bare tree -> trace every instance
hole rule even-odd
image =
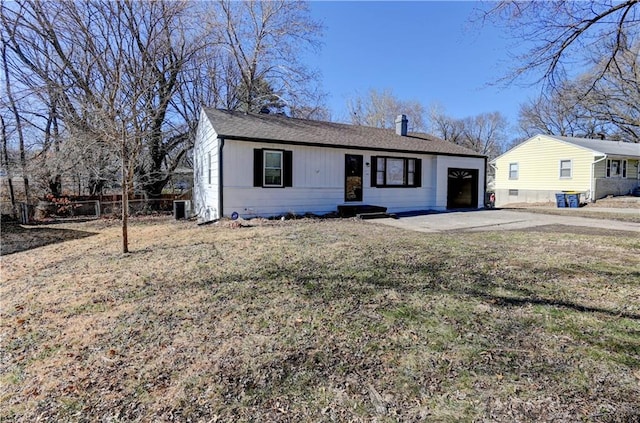
[[[245,99],[250,109],[262,92],[282,101],[292,114],[313,114],[320,111],[314,73],[306,69],[301,62],[299,52],[304,45],[316,47],[319,26],[309,18],[306,3],[288,1],[235,3],[223,1],[215,3],[135,1],[130,0],[65,3],[30,0],[18,0],[10,3],[1,2],[1,33],[11,56],[12,72],[32,98],[43,106],[37,112],[27,100],[19,115],[23,119],[29,114],[35,118],[33,127],[40,131],[42,139],[38,156],[51,166],[51,180],[55,182],[60,171],[73,167],[61,168],[57,165],[71,159],[76,169],[84,167],[83,174],[91,175],[93,169],[97,170],[90,185],[97,190],[111,170],[99,164],[102,160],[116,154],[121,156],[121,164],[151,197],[159,194],[175,169],[188,152],[202,105],[237,109]],[[58,161],[47,153],[52,146]]]
[[[119,152],[122,172],[123,222],[123,253],[128,251],[127,228],[128,200],[139,156],[145,152],[157,163],[164,150],[163,136],[166,123],[169,103],[176,89],[177,74],[188,59],[187,41],[176,28],[188,5],[184,3],[143,2],[69,3],[47,3],[30,0],[23,0],[9,6],[3,5],[2,16],[11,49],[32,74],[36,75],[59,100],[59,114],[63,117],[69,136],[78,139],[95,139]]]
[[[538,97],[520,106],[518,125],[525,138],[531,137],[537,134],[543,134],[565,136],[591,137],[602,131],[603,122],[599,122],[581,105],[581,98],[578,94],[573,84],[565,83],[553,89],[543,93]]]
[[[437,104],[431,104],[429,112],[430,131],[434,134],[447,141],[457,144],[463,144],[464,127],[464,123],[462,120],[453,118],[447,115],[441,105]]]
[[[640,142],[640,42],[633,48],[627,49],[616,58],[615,66],[603,72],[604,63],[598,63],[591,69],[573,80],[568,80],[544,92],[536,99],[521,106],[519,123],[521,131],[528,137],[538,133],[567,136],[590,137],[598,137],[605,135],[609,138],[619,139],[634,142]]]
[[[434,105],[430,111],[430,125],[431,131],[437,136],[452,143],[463,146],[481,154],[486,155],[491,159],[498,156],[503,150],[506,140],[506,133],[508,122],[506,118],[499,112],[484,113],[462,119],[457,119],[446,115],[441,107]]]
[[[265,107],[281,104],[288,108],[302,107],[317,101],[317,91],[313,88],[318,76],[300,61],[300,52],[306,48],[315,49],[320,45],[317,38],[321,30],[321,26],[310,18],[307,3],[300,1],[278,0],[265,2],[261,1],[252,1],[235,2],[227,0],[219,0],[216,4],[222,18],[222,22],[217,21],[216,14],[212,15],[212,26],[221,26],[219,43],[228,54],[235,67],[233,75],[240,77],[240,84],[235,87],[235,92],[230,91],[227,93],[237,101],[233,109],[256,112]]]
[[[347,101],[347,106],[350,121],[354,124],[382,128],[394,128],[397,115],[404,114],[408,117],[410,130],[413,131],[424,131],[426,127],[424,118],[425,116],[425,110],[423,105],[417,101],[411,100],[406,101],[398,99],[391,89],[385,89],[381,91],[374,89],[370,89],[367,94],[354,96]]]
[[[539,80],[553,86],[569,77],[574,77],[573,73],[577,63],[588,64],[595,54],[602,63],[602,72],[608,72],[614,66],[629,40],[637,38],[640,27],[640,9],[638,0],[628,0],[616,2],[592,0],[586,1],[528,1],[505,0],[490,4],[490,9],[482,14],[482,18],[506,27],[510,34],[520,41],[533,46],[523,54],[516,57],[517,65],[509,76],[512,80],[521,76],[539,71]]]
[[[481,154],[486,155],[491,159],[497,157],[501,152],[506,139],[507,120],[503,115],[498,112],[490,112],[468,117],[463,120],[463,141],[462,145],[475,151]]]
[[[640,143],[640,39],[635,44],[622,49],[611,64],[605,59],[599,62],[588,72],[578,78],[574,84],[576,90],[588,85],[592,88],[588,92],[584,93],[584,87],[581,91],[584,97],[580,104],[597,120],[604,123],[606,128],[620,138],[632,142]]]

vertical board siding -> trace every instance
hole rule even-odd
[[[435,182],[440,175],[437,169],[438,159],[442,159],[442,163],[480,170],[479,197],[484,195],[484,159],[472,158],[446,158],[423,154],[404,154],[372,152],[355,150],[279,144],[266,144],[251,142],[226,140],[223,151],[224,206],[223,215],[228,216],[235,212],[244,217],[310,213],[323,214],[336,211],[338,205],[344,204],[344,166],[345,154],[363,155],[363,201],[352,203],[385,206],[389,212],[395,212],[446,208],[446,169],[443,182]],[[420,158],[422,162],[421,187],[381,188],[371,187],[371,157],[382,156]],[[292,151],[293,157],[293,186],[285,188],[265,188],[253,186],[253,150],[262,148]],[[436,190],[444,183],[444,198],[437,199]]]
[[[201,220],[207,221],[222,217],[218,208],[219,200],[219,142],[217,135],[208,118],[201,112],[194,143],[194,183],[193,198],[194,210]],[[208,178],[209,164],[208,157],[211,153],[211,185]]]

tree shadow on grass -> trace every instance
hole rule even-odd
[[[44,246],[72,240],[86,238],[97,234],[95,233],[68,229],[47,227],[29,226],[22,225],[15,223],[3,223],[1,231],[0,256],[3,256],[25,251]]]

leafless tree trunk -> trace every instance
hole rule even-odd
[[[4,118],[0,113],[0,128],[2,139],[2,167],[4,170],[7,177],[12,214],[15,214],[16,208],[14,190],[13,186],[11,166],[8,153],[8,135]]]
[[[130,166],[127,160],[128,155],[127,150],[127,137],[125,125],[123,121],[122,125],[121,142],[122,177],[121,203],[122,207],[122,253],[129,253],[128,242],[128,226],[129,204],[129,170]]]
[[[5,90],[8,102],[8,106],[14,118],[15,127],[19,142],[19,151],[20,163],[24,188],[25,201],[28,205],[30,201],[29,184],[29,179],[23,127],[22,123],[22,119],[15,100],[11,84],[11,80],[7,61],[6,46],[6,42],[3,37],[1,50],[3,70],[5,82]],[[13,190],[11,187],[12,195],[13,197]]]

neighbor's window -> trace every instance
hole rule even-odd
[[[374,187],[417,187],[421,186],[421,160],[414,158],[378,157],[373,156],[372,161],[373,166],[372,173],[372,181],[371,185]]]
[[[627,168],[627,160],[622,160],[618,159],[614,160],[610,159],[607,159],[606,177],[619,177],[626,178]]]
[[[518,163],[510,163],[509,166],[509,179],[512,180],[517,180],[518,178],[519,167]]]
[[[560,160],[560,178],[571,178],[572,176],[572,161],[570,160]]]
[[[263,186],[280,187],[282,186],[282,175],[283,151],[274,151],[264,150],[264,177]]]

